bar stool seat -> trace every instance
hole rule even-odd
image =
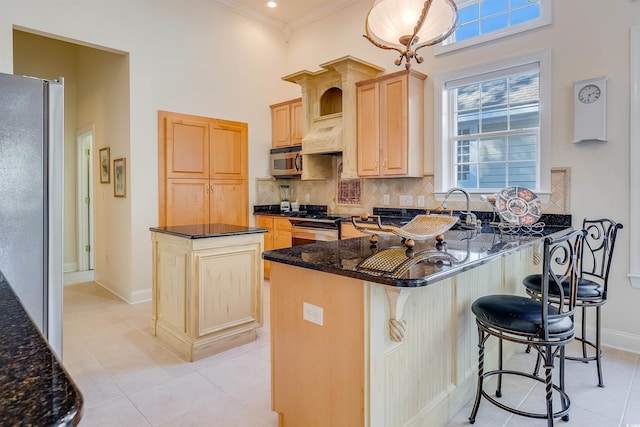
[[[568,233],[555,239],[548,237],[544,239],[543,273],[540,277],[541,298],[537,299],[516,295],[489,295],[480,297],[473,302],[471,309],[476,318],[479,339],[478,372],[478,381],[475,401],[469,420],[473,424],[476,419],[480,403],[482,398],[507,411],[522,416],[547,420],[547,426],[552,427],[555,418],[569,419],[570,400],[564,388],[564,358],[565,346],[574,339],[573,315],[575,311],[578,277],[580,270],[580,258],[585,231],[580,230]],[[502,395],[502,378],[505,374],[528,378],[545,384],[545,396],[546,412],[542,413],[529,412],[508,406],[498,400]],[[532,373],[503,369],[503,341],[525,344],[536,350],[544,362],[545,374],[543,378]],[[484,367],[486,341],[492,336],[498,339],[498,369],[485,372]],[[497,375],[497,384],[495,399],[484,390],[484,379]],[[556,357],[559,361],[558,384],[553,382],[552,374]],[[549,290],[552,286],[560,289],[561,297],[549,299]],[[553,392],[559,394],[561,407],[554,412],[553,405]],[[564,283],[568,292],[564,295]]]
[[[484,323],[503,328],[506,332],[526,334],[537,334],[540,330],[542,325],[541,314],[541,302],[527,297],[512,295],[489,295],[477,299],[472,306],[472,311],[478,320]],[[574,326],[570,318],[562,317],[558,319],[550,319],[548,326],[549,334],[561,334],[571,332]],[[549,315],[553,316],[558,314],[558,308],[552,305],[548,305]]]

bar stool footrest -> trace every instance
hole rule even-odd
[[[498,407],[509,412],[522,416],[539,419],[547,419],[547,413],[535,413],[523,411],[506,405],[497,400],[490,395],[483,389],[481,392],[482,396],[489,402]],[[553,390],[557,392],[561,397],[560,401],[563,402],[563,408],[560,410],[553,413],[553,418],[561,418],[565,421],[568,421],[568,415],[570,407],[570,399],[566,392],[556,385],[552,384]],[[491,376],[500,374],[505,375],[515,375],[532,379],[545,384],[544,378],[523,372],[510,370],[495,370],[486,372],[482,376],[483,380]]]

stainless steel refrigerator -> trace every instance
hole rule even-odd
[[[25,308],[59,357],[62,357],[63,259],[63,189],[64,97],[62,81],[54,81],[0,73],[0,270],[20,299]]]

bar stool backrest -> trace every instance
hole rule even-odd
[[[622,224],[617,223],[609,219],[598,219],[592,220],[584,218],[583,223],[583,227],[587,232],[584,243],[583,253],[582,268],[583,278],[588,279],[597,283],[603,287],[602,299],[606,300],[607,296],[608,280],[614,248],[618,230],[623,228]]]
[[[542,325],[540,338],[546,341],[554,338],[549,330],[549,324],[560,320],[566,317],[573,316],[576,306],[578,280],[581,273],[581,263],[582,248],[586,230],[577,230],[556,238],[548,237],[544,239],[541,306],[542,312]],[[549,288],[556,289],[560,297],[550,295]],[[557,313],[554,309],[550,314],[550,303],[557,307]],[[568,284],[568,294],[564,293],[566,284]],[[569,335],[574,335],[572,330]],[[562,338],[562,335],[555,338]]]

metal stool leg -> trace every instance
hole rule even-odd
[[[503,340],[499,338],[498,349],[499,356],[498,361],[498,370],[501,371],[503,370]],[[496,397],[500,398],[502,395],[501,389],[502,385],[502,374],[499,374],[498,376],[496,392]]]
[[[551,345],[544,346],[544,354],[545,362],[544,366],[545,370],[545,383],[546,397],[547,419],[547,427],[553,427],[554,424],[553,419],[553,406],[552,383],[552,379],[553,361],[554,357]]]
[[[472,425],[475,421],[483,391],[483,383],[484,361],[484,351],[486,338],[484,333],[479,327],[478,329],[479,340],[478,343],[479,352],[478,367],[478,380],[477,387],[476,396],[474,404],[469,420]]]
[[[601,361],[602,352],[601,345],[601,306],[597,306],[596,309],[596,360],[598,376],[598,382],[599,380],[598,387],[604,388]]]
[[[587,324],[586,313],[586,307],[583,306],[581,310],[582,312],[582,316],[581,323],[582,321],[581,330],[581,334],[582,334],[581,338],[583,358],[585,359],[588,357],[587,353],[586,322]],[[584,363],[588,363],[588,360],[584,360],[583,364]]]

